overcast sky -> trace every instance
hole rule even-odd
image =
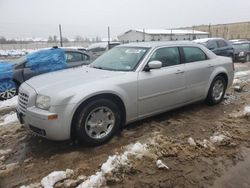
[[[112,38],[132,28],[142,28],[155,29],[172,28],[204,24],[213,24],[250,21],[250,0],[0,0],[0,36],[13,37],[41,37],[46,38],[50,35],[58,35],[58,23],[62,24],[63,30],[63,35],[72,38],[77,35],[91,38],[96,36],[107,37],[107,26],[110,26]]]

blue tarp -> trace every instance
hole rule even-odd
[[[52,48],[54,49],[44,50],[43,50],[27,55],[27,62],[26,67],[28,67],[32,70],[36,72],[42,74],[40,73],[51,72],[56,70],[65,69],[67,66],[65,54],[63,49],[58,48],[56,49]]]
[[[12,71],[13,63],[6,62],[4,61],[0,61],[0,80],[5,79],[12,79],[13,75],[13,69]]]

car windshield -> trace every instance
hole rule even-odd
[[[239,52],[242,51],[249,51],[249,44],[233,44],[234,49]]]
[[[98,58],[92,63],[91,63],[90,67],[107,70],[120,71],[132,71],[136,68],[138,64],[142,59],[145,55],[148,50],[148,48],[134,47],[116,47],[107,52]]]

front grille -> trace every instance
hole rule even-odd
[[[18,97],[18,108],[21,113],[25,114],[26,112],[27,107],[28,103],[29,96],[26,94],[22,92],[19,92]]]
[[[41,136],[46,136],[46,131],[43,129],[38,128],[31,125],[29,125],[30,130],[37,134]]]

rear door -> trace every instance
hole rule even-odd
[[[178,47],[162,47],[154,51],[149,61],[157,60],[162,62],[162,68],[158,69],[152,69],[148,72],[144,71],[140,72],[138,76],[138,107],[139,117],[147,116],[152,114],[166,110],[181,103],[185,102],[185,91],[186,85],[185,72],[185,68],[181,61]]]
[[[197,100],[203,97],[204,97],[204,93],[206,90],[209,80],[211,74],[214,68],[213,65],[204,52],[201,48],[197,47],[189,46],[188,46],[180,48],[182,49],[182,55],[185,62],[186,75],[187,83],[187,92],[186,99],[189,101]]]
[[[217,39],[218,50],[218,54],[216,53],[218,55],[229,57],[230,57],[231,54],[233,49],[231,45],[230,47],[229,43],[228,45],[227,42],[221,39],[219,39],[218,41]]]

